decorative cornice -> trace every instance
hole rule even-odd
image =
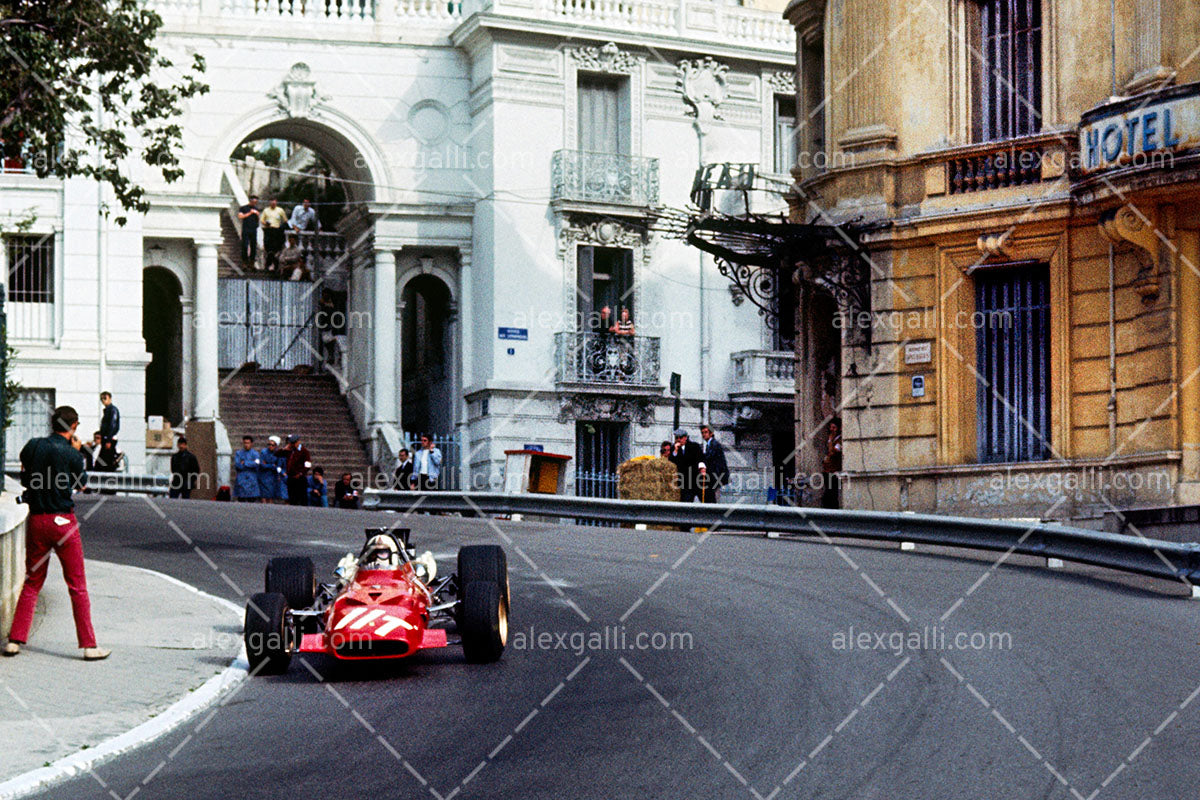
[[[582,222],[564,221],[559,233],[559,247],[561,254],[573,243],[589,244],[606,247],[625,247],[632,248],[647,244],[647,236],[643,231],[613,219],[601,219]]]
[[[779,94],[795,94],[796,90],[794,72],[785,70],[781,70],[772,73],[767,77],[766,81],[770,89]]]
[[[600,47],[584,47],[568,48],[567,53],[575,60],[578,70],[616,74],[631,74],[640,68],[646,59],[644,55],[637,54],[622,50],[612,41]]]

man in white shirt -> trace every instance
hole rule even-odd
[[[431,438],[427,435],[421,435],[420,440],[420,447],[414,456],[413,477],[415,488],[420,491],[431,491],[436,490],[443,458],[441,451],[433,443]]]
[[[309,198],[304,198],[301,205],[294,206],[289,222],[291,229],[298,232],[305,231],[311,231],[316,232],[319,228],[319,223],[316,216],[316,211],[312,207]]]

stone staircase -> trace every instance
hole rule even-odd
[[[331,376],[266,371],[241,371],[231,377],[223,372],[220,394],[220,413],[233,449],[241,448],[241,436],[248,434],[254,437],[256,447],[265,447],[269,435],[278,435],[285,443],[287,434],[300,434],[301,442],[312,452],[314,465],[323,466],[327,480],[331,485],[346,471],[367,480],[370,462],[347,403]]]
[[[241,268],[241,243],[239,230],[226,211],[220,213],[222,240],[218,248],[218,277],[222,278],[231,277],[242,277],[244,273]]]

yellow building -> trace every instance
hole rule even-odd
[[[1115,7],[1076,0],[792,0],[784,13],[798,30],[798,152],[792,222],[840,224],[863,238],[862,267],[870,272],[869,302],[831,312],[819,288],[803,292],[797,408],[800,465],[819,472],[830,406],[844,427],[842,504],[847,507],[1007,516],[1088,519],[1116,509],[1200,503],[1200,3],[1159,0],[1117,0]],[[830,341],[840,342],[840,382],[824,380],[825,365],[804,358]]]

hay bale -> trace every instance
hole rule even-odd
[[[666,459],[653,456],[639,456],[620,464],[618,468],[619,488],[619,498],[626,499],[672,501],[679,501],[679,489],[677,485],[677,471],[675,465]],[[657,530],[671,530],[672,526],[652,525],[648,529]],[[633,527],[632,523],[625,523],[621,527]]]
[[[619,493],[620,499],[654,500],[679,500],[679,490],[676,484],[677,471],[675,465],[668,460],[652,456],[640,456],[624,462],[618,466]]]

